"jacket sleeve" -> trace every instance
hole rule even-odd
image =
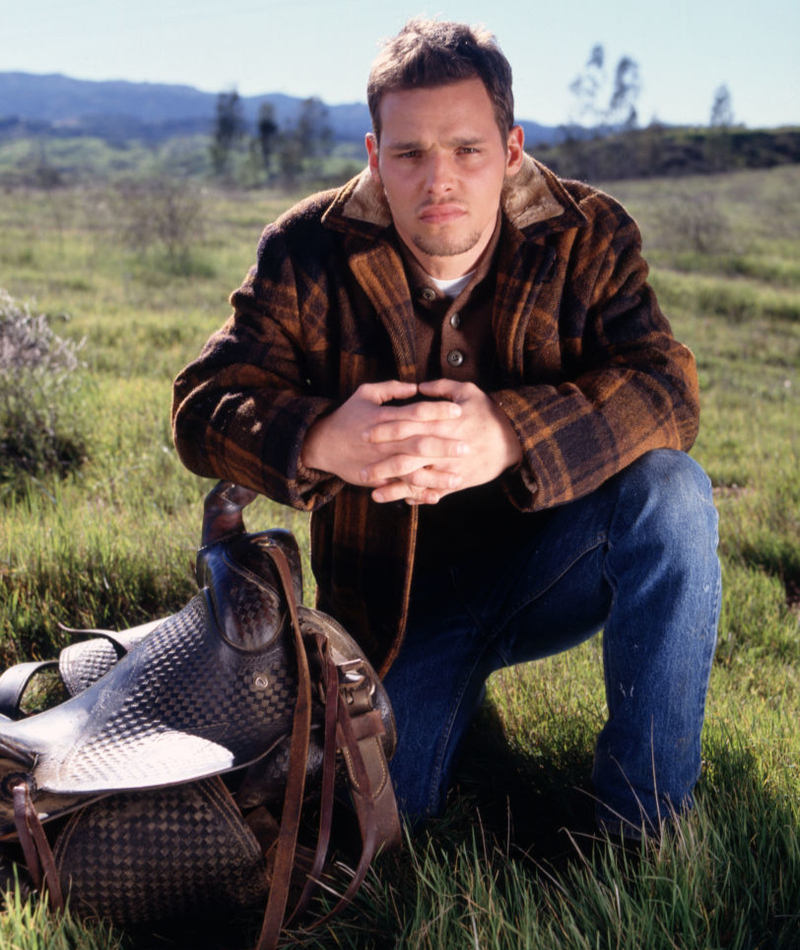
[[[561,296],[549,349],[557,349],[559,367],[552,382],[532,381],[524,371],[521,385],[490,394],[508,416],[523,446],[523,463],[505,476],[505,489],[515,507],[530,511],[555,506],[588,494],[649,450],[666,448],[688,451],[697,435],[700,399],[694,358],[689,349],[676,341],[648,283],[638,227],[620,205],[597,192],[584,207],[589,224],[561,238],[557,252]],[[542,357],[541,337],[537,342]]]
[[[173,386],[172,420],[174,441],[180,458],[190,470],[202,476],[228,479],[264,494],[278,502],[309,511],[332,499],[341,487],[339,479],[303,469],[299,456],[305,434],[314,421],[334,408],[333,400],[311,394],[302,335],[297,275],[278,231],[273,225],[263,233],[257,261],[242,286],[230,296],[234,311],[224,326],[209,339],[199,356],[178,375]]]

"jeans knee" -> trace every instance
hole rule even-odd
[[[718,542],[718,520],[710,480],[700,465],[685,453],[674,450],[663,449],[648,452],[622,473],[622,497],[628,520],[632,517],[645,523],[653,538],[669,539],[671,545],[689,545],[695,552],[704,549],[715,553]]]

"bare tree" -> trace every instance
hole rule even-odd
[[[606,80],[605,67],[605,52],[602,44],[595,44],[592,48],[583,72],[576,77],[569,87],[575,101],[575,111],[570,120],[574,123],[579,123],[595,125],[602,121],[602,107],[599,103],[599,97]]]
[[[712,106],[710,117],[710,126],[716,128],[728,128],[734,124],[734,115],[732,105],[732,99],[730,91],[726,84],[722,84],[716,89]]]
[[[716,170],[726,170],[734,165],[734,144],[731,130],[734,122],[731,95],[727,85],[723,84],[716,89],[710,116],[710,132],[706,140],[706,152],[711,166]]]
[[[641,88],[638,62],[627,56],[623,56],[619,61],[616,67],[613,86],[606,115],[608,123],[622,125],[626,130],[635,128],[638,121],[636,105]]]
[[[639,64],[630,56],[623,56],[616,65],[610,91],[605,66],[605,52],[602,44],[594,44],[584,69],[569,86],[575,102],[572,122],[597,127],[607,124],[620,125],[626,129],[634,128],[639,120],[636,105],[641,88]]]

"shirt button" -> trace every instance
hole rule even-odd
[[[465,357],[462,351],[458,350],[452,350],[447,355],[447,360],[450,365],[456,367],[460,366],[463,364]]]
[[[430,287],[426,287],[421,290],[420,295],[424,300],[428,301],[432,301],[436,299],[436,293],[434,289]]]
[[[452,328],[458,329],[461,323],[461,315],[457,312],[450,315],[449,322]]]

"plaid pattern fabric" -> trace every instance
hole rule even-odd
[[[413,506],[373,504],[367,491],[303,469],[298,456],[306,431],[320,415],[332,411],[364,382],[394,379],[417,381],[412,302],[388,209],[379,190],[366,172],[340,189],[310,197],[264,230],[256,264],[231,300],[235,312],[174,383],[173,417],[176,446],[186,466],[203,476],[229,479],[255,489],[281,503],[312,511],[312,561],[318,585],[318,605],[342,622],[384,672],[400,645],[412,570],[417,513]],[[697,378],[692,353],[675,340],[648,284],[637,224],[615,200],[585,184],[563,181],[529,158],[504,195],[492,329],[503,378],[502,387],[490,395],[508,416],[524,448],[524,464],[502,477],[509,502],[524,512],[544,509],[584,496],[651,448],[689,449],[696,435],[698,418]]]

